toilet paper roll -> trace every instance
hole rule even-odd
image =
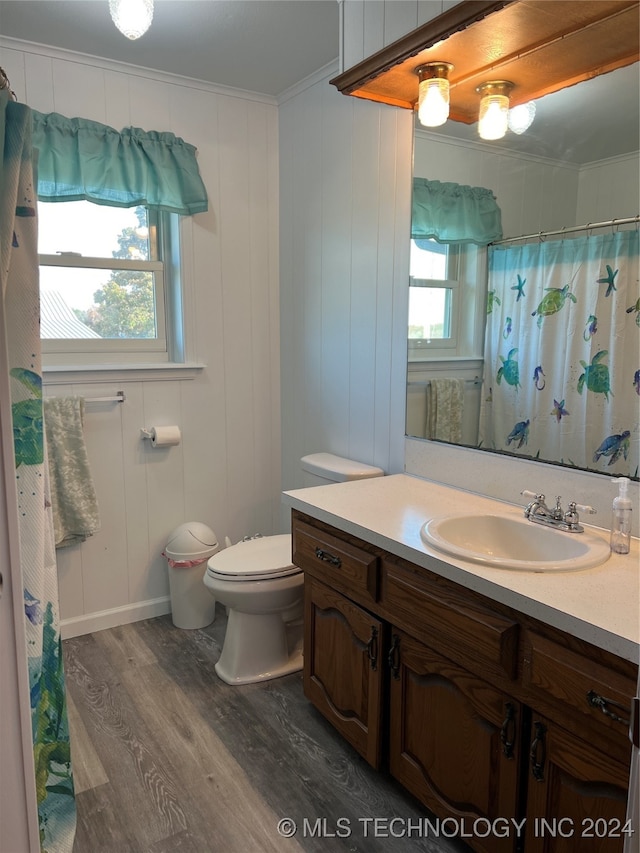
[[[181,438],[180,428],[174,424],[169,426],[161,426],[153,427],[149,430],[152,447],[161,447],[174,446],[180,444]]]

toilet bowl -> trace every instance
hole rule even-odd
[[[275,678],[300,670],[302,666],[302,638],[297,626],[288,622],[291,617],[300,616],[303,586],[303,572],[291,563],[291,536],[286,534],[256,538],[238,543],[213,556],[208,562],[203,582],[214,597],[228,608],[228,621],[222,653],[215,666],[216,674],[228,684],[242,684]]]
[[[228,620],[223,648],[214,670],[225,683],[237,685],[272,679],[301,670],[303,663],[302,647],[303,571],[292,563],[292,543],[290,534],[278,534],[244,540],[217,553],[209,559],[203,581],[215,599],[227,607]],[[314,484],[342,482],[347,480],[383,476],[384,472],[380,469],[322,452],[303,457],[302,467],[313,479]]]

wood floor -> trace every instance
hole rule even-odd
[[[204,630],[186,631],[174,628],[169,615],[67,640],[63,644],[79,824],[73,853],[269,853],[273,851],[422,851],[449,853],[468,849],[459,842],[428,837],[415,826],[430,814],[389,778],[372,770],[334,731],[303,696],[301,673],[255,685],[229,686],[218,679],[213,668],[220,654],[226,623],[225,611],[219,607],[214,624]],[[291,839],[278,833],[278,824],[284,817],[295,821],[298,830]]]

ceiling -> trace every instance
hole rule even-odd
[[[0,34],[222,85],[275,96],[337,59],[339,43],[339,12],[337,0],[155,0],[154,18],[150,29],[140,40],[130,41],[118,32],[110,19],[107,0],[0,0]],[[580,164],[639,150],[640,73],[636,64],[539,99],[535,124],[521,137],[509,133],[499,146]],[[476,125],[451,121],[434,133],[478,141]]]
[[[0,35],[61,48],[222,85],[275,96],[337,58],[339,49],[339,9],[337,0],[156,0],[152,25],[143,37],[131,42],[117,30],[111,21],[107,0],[0,0]]]

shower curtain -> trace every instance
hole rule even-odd
[[[489,249],[489,287],[485,347],[485,367],[480,424],[480,446],[618,475],[638,476],[640,368],[640,302],[638,261],[639,233],[635,230],[604,233],[525,245],[495,246]]]
[[[0,175],[0,295],[4,302],[5,327],[0,334],[6,340],[10,366],[11,402],[20,533],[20,566],[11,566],[12,576],[24,589],[24,621],[27,643],[34,759],[41,849],[49,853],[71,853],[75,831],[76,817],[59,623],[57,577],[51,508],[48,499],[46,453],[43,434],[36,201],[31,142],[31,113],[28,107],[10,100],[8,91],[0,92],[0,139],[3,153]]]

